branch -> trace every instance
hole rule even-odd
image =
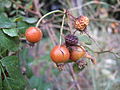
[[[83,8],[84,7],[92,4],[101,5],[107,5],[112,8],[114,9],[115,7],[114,6],[109,4],[105,2],[97,1],[91,1],[89,2],[88,2],[84,4],[81,6],[76,7],[68,9],[70,10],[68,11],[71,11]]]
[[[108,22],[113,22],[120,23],[120,21],[113,19],[105,19],[93,18],[89,18],[90,20],[95,21]]]
[[[76,85],[77,90],[81,90],[81,89],[77,81],[76,76],[73,69],[71,65],[68,64],[68,66],[70,70],[69,72],[72,77],[72,78],[75,82],[75,87]]]
[[[20,5],[13,0],[11,0],[16,6],[17,7],[25,10],[26,11],[27,11],[38,16],[40,15],[35,11],[28,9],[27,10],[24,6]]]
[[[40,6],[39,4],[39,0],[33,0],[33,3],[35,7],[35,10],[39,17],[41,17],[42,16],[39,10]]]

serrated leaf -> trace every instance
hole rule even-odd
[[[14,51],[18,50],[19,46],[18,40],[19,42],[18,38],[14,38],[6,36],[0,29],[0,46],[1,46],[9,50]]]
[[[0,14],[0,28],[13,28],[17,25],[14,23],[5,16],[2,14]]]
[[[37,18],[26,18],[22,21],[24,21],[28,23],[32,24],[36,22],[37,22]]]
[[[8,56],[2,59],[1,60],[3,66],[4,66],[8,73],[9,77],[5,77],[7,78],[3,81],[3,86],[4,90],[12,90],[10,89],[15,90],[23,90],[26,83],[26,82],[20,71],[18,57],[14,56]]]
[[[80,35],[79,38],[80,42],[84,42],[85,44],[90,45],[92,44],[92,42],[91,38],[87,37],[89,36],[84,35]]]
[[[13,28],[9,29],[3,29],[3,32],[9,36],[13,37],[18,36],[18,32],[17,29]]]

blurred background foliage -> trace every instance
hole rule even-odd
[[[71,76],[69,72],[69,67],[68,69],[67,65],[65,70],[60,72],[55,66],[49,57],[49,53],[53,46],[53,41],[49,38],[54,38],[58,43],[59,39],[59,32],[61,24],[62,19],[61,15],[57,14],[52,15],[44,19],[45,21],[40,24],[40,28],[43,30],[44,36],[42,40],[31,49],[26,42],[24,34],[26,29],[31,26],[35,26],[39,18],[50,11],[60,9],[60,10],[67,9],[76,17],[81,16],[79,15],[84,15],[88,16],[90,20],[90,24],[87,29],[89,34],[95,41],[94,41],[85,34],[81,35],[77,32],[80,42],[92,55],[96,57],[97,61],[97,65],[92,65],[87,59],[88,65],[81,72],[78,68],[74,67],[75,74],[77,79],[77,82],[82,90],[120,90],[120,20],[120,0],[0,0],[0,90],[76,90],[75,83]],[[68,34],[69,27],[66,22],[64,26],[64,34]],[[52,32],[52,36],[50,35]]]

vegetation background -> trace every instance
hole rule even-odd
[[[118,0],[0,0],[0,90],[78,90],[75,86],[76,84],[79,85],[80,90],[120,90],[120,1]],[[44,36],[42,40],[33,47],[31,48],[26,42],[24,34],[27,28],[31,26],[35,26],[35,25],[40,17],[49,12],[55,10],[60,10],[67,9],[76,17],[81,15],[85,15],[89,17],[90,21],[88,28],[88,32],[91,37],[99,44],[97,44],[90,38],[84,34],[80,35],[78,32],[79,39],[86,48],[97,60],[97,64],[95,65],[91,64],[88,59],[88,64],[82,72],[78,69],[74,68],[74,75],[76,79],[73,79],[72,74],[71,76],[70,69],[66,66],[65,70],[60,72],[55,66],[51,60],[49,54],[50,51],[53,47],[53,43],[52,45],[53,39],[59,42],[59,31],[61,26],[62,18],[60,14],[54,14],[47,17],[44,20],[39,26],[43,32]],[[69,30],[69,27],[66,23],[64,26],[64,33],[67,34],[67,30]]]

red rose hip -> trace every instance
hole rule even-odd
[[[26,39],[27,40],[32,43],[34,43],[39,42],[42,38],[43,35],[41,30],[39,28],[35,27],[29,27],[26,31],[25,33]]]
[[[50,55],[51,58],[53,62],[58,63],[63,63],[67,61],[68,61],[68,60],[70,56],[69,50],[67,49],[65,45],[60,45],[62,46],[58,45],[56,46],[51,50]]]

